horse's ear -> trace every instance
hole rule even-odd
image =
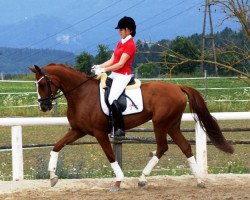
[[[40,67],[36,65],[33,66],[35,67],[28,67],[28,69],[32,71],[34,73],[42,74]]]
[[[36,73],[37,72],[35,68],[31,67],[28,67],[28,68],[31,72]]]

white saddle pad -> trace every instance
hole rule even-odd
[[[127,106],[125,110],[122,114],[125,115],[127,115],[141,112],[143,109],[143,104],[142,97],[141,88],[137,88],[135,89],[131,89],[125,90],[126,95],[130,97],[138,108],[137,110],[133,105],[133,103],[129,100],[131,99],[126,98],[127,104]],[[101,84],[99,88],[100,92],[100,98],[102,110],[106,115],[109,115],[109,110],[105,102],[104,97],[104,89],[102,89]]]

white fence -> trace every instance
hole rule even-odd
[[[11,126],[12,142],[12,170],[13,180],[21,180],[24,178],[23,171],[23,160],[22,137],[22,126],[41,125],[68,125],[68,121],[66,117],[28,117],[26,118],[0,118],[0,126]],[[195,126],[196,148],[196,156],[197,162],[203,174],[206,175],[207,173],[207,144],[206,135],[198,123],[197,122]],[[210,113],[218,120],[250,120],[250,112],[225,112],[223,113]],[[183,114],[182,121],[193,121],[193,116],[190,114]]]

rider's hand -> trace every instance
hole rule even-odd
[[[105,71],[106,73],[105,68],[100,68],[102,67],[95,69],[95,75],[99,76],[101,73],[105,73]]]
[[[91,68],[91,72],[94,73],[95,73],[96,69],[99,69],[100,67],[100,65],[93,65]]]
[[[94,65],[90,68],[93,69],[101,68],[100,67],[100,65]]]

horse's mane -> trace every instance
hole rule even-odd
[[[87,73],[81,72],[77,70],[72,66],[60,63],[59,64],[55,63],[51,63],[47,65],[45,65],[49,67],[50,66],[58,66],[70,71],[71,71],[78,74],[79,75],[86,77],[90,77],[86,74]]]

